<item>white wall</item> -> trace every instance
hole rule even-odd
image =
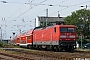
[[[39,27],[40,25],[39,17],[36,17],[36,18],[35,22],[36,20],[35,27]]]

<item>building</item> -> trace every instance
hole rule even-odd
[[[65,17],[49,17],[39,16],[35,18],[35,27],[39,27],[41,25],[45,25],[47,21],[47,25],[55,25],[57,21],[62,22],[64,22]]]
[[[5,44],[11,43],[9,42],[12,40],[9,39],[5,40],[5,39],[1,41]]]

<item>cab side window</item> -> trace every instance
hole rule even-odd
[[[56,33],[56,27],[54,27],[54,33]]]

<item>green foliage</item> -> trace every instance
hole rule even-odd
[[[3,42],[0,41],[0,47],[3,47],[4,46]]]
[[[46,26],[46,22],[42,23],[44,24],[40,24],[40,27],[45,27]]]
[[[80,9],[82,10],[78,10],[74,12],[73,11],[71,16],[67,16],[64,21],[65,21],[66,24],[70,24],[78,26],[77,27],[77,30],[76,28],[77,32],[77,34],[79,37],[81,33],[84,37],[87,36],[89,37],[89,41],[90,39],[90,10],[84,9]],[[85,42],[87,42],[85,38],[82,40]]]
[[[90,39],[82,39],[82,44],[86,44],[86,43],[90,42]],[[80,45],[81,43],[81,39],[77,39],[77,41]]]
[[[45,27],[46,26],[46,22],[43,22],[43,24],[40,24],[40,27]],[[52,24],[53,23],[47,22],[47,26],[51,26]]]

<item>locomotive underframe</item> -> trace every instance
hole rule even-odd
[[[44,43],[40,42],[34,42],[33,45],[34,48],[39,49],[49,50],[60,51],[70,51],[74,50],[74,49],[76,45],[76,41],[64,41],[58,40],[60,41],[56,41],[52,42],[54,41],[48,42],[42,42]],[[55,44],[55,42],[56,42],[56,43]]]

